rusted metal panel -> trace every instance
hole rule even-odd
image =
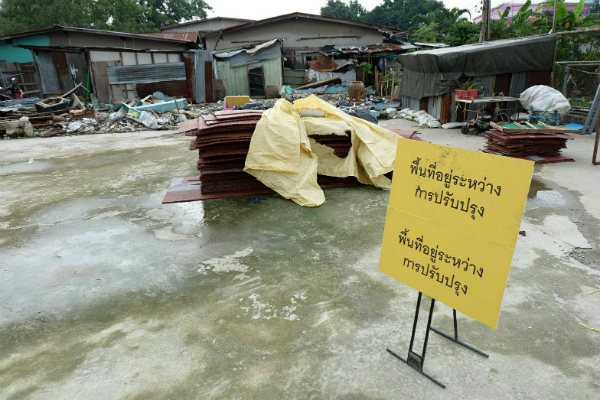
[[[123,66],[108,68],[107,73],[109,84],[129,84],[148,83],[165,81],[186,80],[185,66],[182,61],[177,63],[155,64],[139,65]]]
[[[152,94],[156,92],[161,92],[167,96],[171,97],[182,98],[190,98],[188,90],[188,86],[185,80],[179,80],[175,81],[164,81],[148,83],[140,83],[136,84],[136,89],[138,97],[142,98]]]
[[[526,82],[527,72],[518,72],[512,74],[509,92],[509,96],[518,96],[525,90],[526,86]]]
[[[551,82],[551,71],[547,70],[540,70],[538,71],[531,71],[527,72],[525,84],[525,88],[528,88],[532,86],[539,85],[545,85],[550,86]]]
[[[209,62],[212,64],[213,56],[211,51],[203,50],[193,51],[194,63],[194,67],[193,86],[195,101],[198,103],[208,102],[212,97],[212,87],[208,88],[206,84],[206,66]],[[211,76],[212,74],[212,65],[211,66]],[[212,78],[210,83],[212,86]]]
[[[419,110],[428,111],[428,98],[421,98],[419,102]]]
[[[507,73],[505,74],[500,74],[496,75],[495,80],[493,92],[498,94],[501,93],[504,95],[508,95],[510,91],[512,73]]]
[[[78,52],[67,52],[66,57],[69,69],[70,74],[74,85],[73,87],[81,83],[86,87],[88,80],[89,70],[84,53]],[[87,92],[83,89],[78,89],[77,94],[80,95],[85,95]]]
[[[57,72],[49,52],[47,51],[37,51],[37,62],[40,75],[42,82],[42,90],[44,95],[56,94],[60,93],[60,86],[57,74]]]
[[[428,98],[428,105],[427,112],[431,115],[438,119],[440,118],[441,107],[442,103],[442,96],[433,96]]]
[[[449,92],[439,96],[439,116],[438,118],[441,124],[452,122],[456,119],[455,111],[454,94],[453,92]]]
[[[63,93],[68,91],[74,87],[72,78],[70,72],[65,52],[61,51],[51,51],[50,55],[56,69],[57,74],[61,91]]]
[[[195,73],[194,68],[195,68],[194,63],[195,65],[193,58],[184,57],[183,61],[185,66],[186,78],[185,83],[186,81],[186,89],[188,96],[185,97],[193,103],[196,103],[193,87],[193,78]]]

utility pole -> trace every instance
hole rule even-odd
[[[489,39],[489,27],[490,5],[490,0],[483,0],[482,16],[481,27],[480,33],[479,42],[482,42]]]
[[[552,32],[553,34],[556,33],[557,12],[557,6],[558,0],[554,0],[553,19]]]

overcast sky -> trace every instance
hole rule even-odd
[[[326,0],[310,0],[294,1],[272,0],[206,0],[213,7],[213,11],[209,11],[208,17],[221,16],[225,16],[258,20],[284,14],[295,12],[302,12],[315,14],[319,14],[321,7],[326,4]],[[477,16],[476,8],[481,6],[481,0],[442,0],[448,8],[457,7],[464,8],[470,10],[473,16]],[[382,3],[382,0],[358,0],[362,5],[369,10]],[[492,0],[492,6],[502,3],[502,0]]]

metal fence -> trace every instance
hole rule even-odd
[[[558,37],[555,72],[554,77],[554,87],[566,96],[574,107],[589,107],[600,83],[600,31],[583,30],[579,31],[559,32]]]

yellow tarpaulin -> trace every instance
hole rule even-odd
[[[274,107],[266,111],[257,125],[252,138],[244,170],[284,197],[290,199],[303,206],[314,207],[321,205],[325,200],[324,193],[317,183],[317,174],[335,177],[356,177],[361,183],[389,189],[392,182],[383,175],[392,171],[399,135],[379,126],[349,115],[317,97],[313,95],[307,98],[298,100],[293,104],[283,99],[279,100]],[[347,157],[338,158],[331,147],[320,144],[309,138],[309,135],[342,135],[350,133],[352,146]],[[300,117],[299,112],[304,109],[326,111],[326,117]]]

